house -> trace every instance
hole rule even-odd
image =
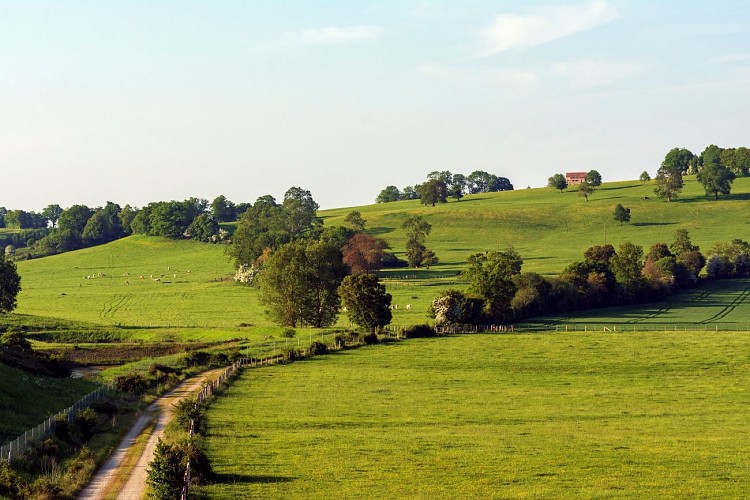
[[[581,184],[586,178],[587,172],[567,172],[565,178],[566,176],[566,182],[570,185],[577,184]]]

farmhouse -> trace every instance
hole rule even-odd
[[[587,173],[585,172],[566,172],[566,181],[569,185],[576,184],[581,184],[585,180]]]

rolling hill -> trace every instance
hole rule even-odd
[[[403,254],[405,235],[399,226],[408,215],[422,215],[434,226],[426,244],[437,252],[441,262],[430,269],[392,269],[381,272],[395,303],[403,306],[394,316],[395,324],[410,324],[425,321],[427,305],[441,288],[464,286],[458,274],[471,253],[514,246],[524,259],[524,270],[556,275],[568,264],[581,258],[585,249],[594,244],[632,242],[647,247],[656,242],[670,242],[676,229],[685,228],[705,252],[715,242],[747,237],[750,220],[746,214],[750,197],[750,178],[736,179],[731,196],[716,201],[706,196],[694,178],[688,177],[682,196],[669,204],[654,197],[652,185],[633,181],[602,184],[586,202],[573,190],[563,193],[547,188],[473,195],[433,207],[420,205],[418,200],[327,210],[320,213],[326,225],[339,225],[351,210],[359,210],[367,221],[367,233],[385,238],[397,254]],[[153,328],[171,329],[181,338],[211,339],[245,335],[238,325],[250,325],[272,334],[277,328],[265,317],[255,289],[236,285],[231,279],[233,268],[222,246],[141,236],[133,236],[105,245],[36,260],[17,263],[23,280],[17,313],[132,328],[132,338],[151,338]],[[611,216],[618,202],[632,210],[631,224],[618,225]],[[348,325],[345,316],[339,324]],[[404,304],[413,305],[407,312]]]

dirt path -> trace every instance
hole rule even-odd
[[[108,498],[112,498],[132,500],[143,498],[146,490],[147,468],[152,458],[158,438],[164,434],[164,430],[172,417],[174,403],[199,391],[204,381],[215,380],[226,368],[222,368],[205,372],[198,376],[188,379],[150,405],[123,439],[118,447],[108,460],[95,474],[91,481],[78,496],[78,500],[98,500]],[[156,421],[140,456],[136,464],[131,467],[123,466],[123,461],[142,433],[155,419]],[[120,482],[124,486],[117,492],[107,492],[113,481],[125,478],[128,479]]]

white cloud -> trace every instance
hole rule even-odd
[[[616,82],[632,76],[640,71],[640,65],[629,62],[597,61],[587,59],[570,63],[558,63],[553,66],[553,74],[558,77],[564,78],[571,82],[572,86],[580,88],[592,88]]]
[[[730,54],[714,58],[710,62],[717,63],[732,63],[750,61],[750,53],[740,53],[736,54]]]
[[[493,70],[481,70],[455,66],[449,66],[434,64],[424,64],[417,68],[418,73],[427,77],[442,80],[466,83],[481,83],[486,84],[522,87],[529,87],[535,85],[536,81],[535,74],[529,71],[515,69]]]
[[[492,25],[481,34],[486,48],[479,55],[487,56],[512,49],[533,47],[576,33],[588,30],[616,19],[619,15],[616,9],[604,0],[591,0],[586,5],[551,7],[537,13],[528,15],[502,14],[496,16]]]
[[[327,27],[316,29],[310,29],[294,32],[284,32],[282,38],[276,45],[280,46],[293,47],[329,44],[336,44],[369,41],[375,41],[380,35],[383,29],[379,26],[365,25],[359,25],[347,27]]]

